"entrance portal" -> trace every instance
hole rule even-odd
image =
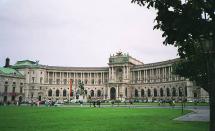
[[[113,86],[110,90],[110,99],[114,99],[115,101],[116,97],[116,90]]]
[[[42,98],[40,95],[38,99],[40,102]]]

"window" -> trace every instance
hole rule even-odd
[[[179,90],[179,96],[182,97],[183,95],[183,91],[182,93],[183,90],[180,86],[178,90]]]
[[[6,84],[8,84],[7,80],[5,83]]]
[[[8,90],[8,86],[5,86],[4,90],[5,94]]]
[[[11,99],[13,101],[15,101],[15,96],[13,95]]]
[[[12,92],[15,93],[15,88],[14,86]]]
[[[151,97],[151,91],[152,90],[148,89],[148,97]]]
[[[60,79],[57,79],[57,83],[59,86],[60,83]]]
[[[64,98],[66,95],[66,90],[64,88],[63,93]]]
[[[176,90],[173,86],[172,92],[172,96],[176,96]]]
[[[13,85],[17,84],[15,83],[17,82],[13,82]]]
[[[4,96],[4,102],[7,102],[7,96]]]
[[[52,80],[53,79],[49,79],[49,84],[52,84],[53,83]]]
[[[92,89],[90,93],[92,98],[93,96],[94,98],[94,91]]]
[[[157,97],[157,89],[154,89],[154,97]]]
[[[35,77],[32,77],[32,83],[35,83]]]
[[[57,88],[56,92],[56,96],[59,97],[59,90]]]
[[[94,79],[92,79],[91,82],[91,84],[94,84]]]
[[[163,91],[162,87],[161,89],[160,87],[160,96],[163,97],[164,96]]]
[[[34,94],[35,93],[31,93],[31,98],[33,98]]]
[[[100,97],[101,97],[101,91],[99,89],[97,92],[97,96]]]
[[[144,97],[144,91],[145,90],[141,89],[141,97]]]
[[[23,87],[20,87],[20,93],[23,93]]]
[[[167,93],[168,98],[170,95],[170,89],[168,88],[166,89]]]
[[[138,97],[138,91],[139,90],[135,89],[135,97]]]
[[[48,92],[48,96],[52,96],[52,91],[51,88]]]
[[[127,98],[127,88],[125,88],[125,95]]]
[[[85,81],[85,84],[87,84],[88,80],[87,82],[87,78]]]
[[[64,79],[64,85],[68,84],[67,83],[67,79]]]
[[[40,90],[42,90],[42,87],[40,85]]]
[[[43,79],[43,77],[40,77],[40,83],[42,83]]]

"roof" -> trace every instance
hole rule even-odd
[[[11,67],[16,69],[19,68],[35,68],[42,67],[39,65],[39,61],[34,62],[36,61],[25,60],[21,60],[23,61],[18,61]]]
[[[14,69],[10,68],[8,68],[0,67],[0,74],[8,76],[22,77],[25,77],[23,75]]]

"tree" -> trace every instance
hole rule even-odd
[[[210,131],[215,130],[215,34],[215,0],[133,0],[130,2],[139,4],[141,6],[147,6],[147,8],[153,8],[157,11],[157,15],[155,19],[156,24],[153,28],[163,31],[162,37],[165,37],[163,44],[168,45],[173,45],[178,48],[178,53],[181,59],[179,62],[174,65],[174,72],[195,82],[209,93],[210,111]]]

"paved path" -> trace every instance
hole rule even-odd
[[[194,111],[183,116],[181,116],[173,120],[184,121],[200,121],[209,122],[209,109],[195,109],[191,110]]]

